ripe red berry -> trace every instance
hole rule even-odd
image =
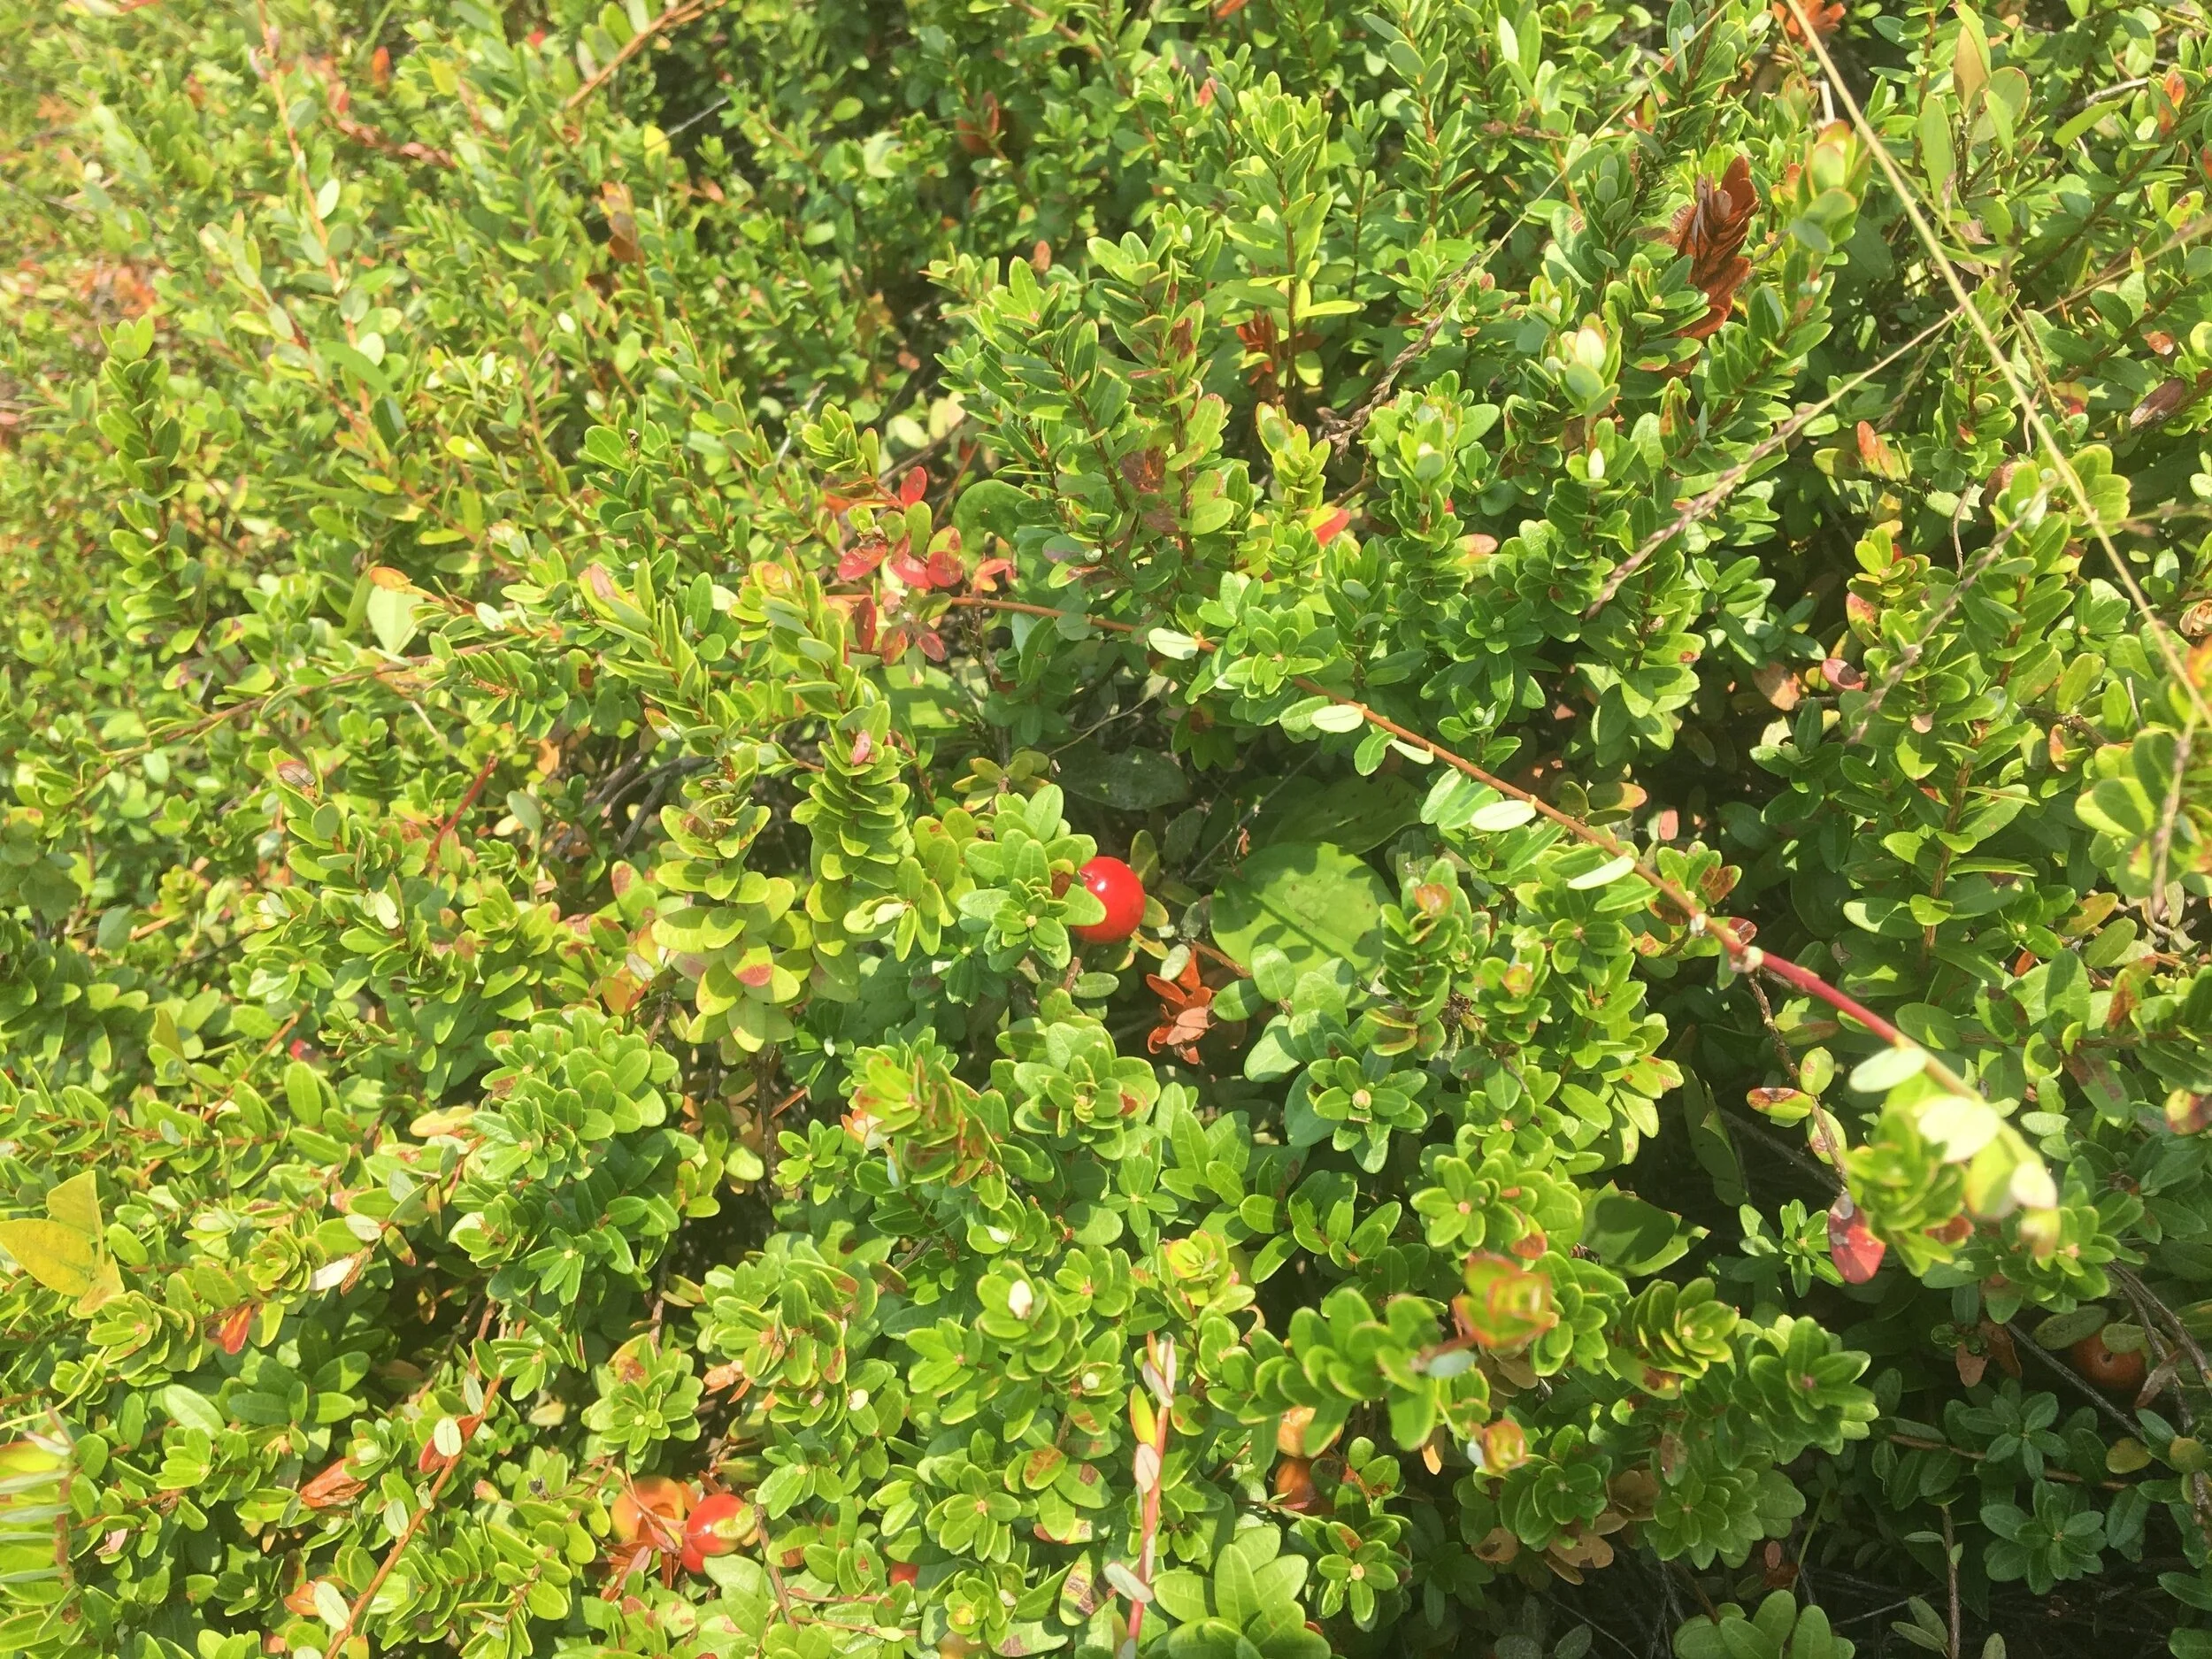
[[[611,1507],[612,1529],[618,1540],[624,1545],[645,1542],[658,1549],[674,1548],[691,1505],[691,1490],[682,1483],[664,1477],[647,1477],[639,1479],[616,1497]]]
[[[757,1532],[757,1517],[752,1505],[733,1494],[720,1493],[703,1497],[689,1514],[686,1528],[684,1562],[695,1571],[693,1558],[728,1555],[751,1540]]]
[[[1102,856],[1092,858],[1079,872],[1083,886],[1105,906],[1106,915],[1101,922],[1074,926],[1072,930],[1079,938],[1092,943],[1113,943],[1128,938],[1141,926],[1146,905],[1145,888],[1133,870],[1120,859]]]
[[[2072,1345],[2071,1354],[2078,1370],[2091,1382],[2101,1388],[2115,1392],[2131,1392],[2140,1387],[2147,1371],[2143,1352],[2139,1348],[2119,1353],[2107,1347],[2101,1333],[2093,1333]]]

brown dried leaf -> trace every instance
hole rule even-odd
[[[327,1467],[298,1491],[303,1506],[311,1510],[321,1510],[341,1507],[349,1503],[365,1489],[365,1483],[351,1475],[342,1457]]]
[[[1705,294],[1709,306],[1705,317],[1680,331],[1684,338],[1708,339],[1726,320],[1735,293],[1750,273],[1749,262],[1740,257],[1758,199],[1751,180],[1747,160],[1740,155],[1732,159],[1719,184],[1701,176],[1697,181],[1693,203],[1679,213],[1672,225],[1676,253],[1692,259],[1691,281]]]

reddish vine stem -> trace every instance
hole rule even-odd
[[[103,754],[100,764],[79,782],[79,792],[91,788],[123,764],[175,744],[189,741],[242,717],[260,712],[288,697],[299,698],[313,693],[441,665],[444,659],[435,654],[416,657],[396,658],[341,672],[312,683],[280,686],[276,690],[242,700],[184,725],[158,733],[135,747]],[[455,648],[447,655],[453,659],[507,648],[537,635],[518,634],[515,637],[482,641]]]
[[[1855,1021],[1887,1043],[1899,1048],[1918,1048],[1897,1026],[1814,972],[1750,944],[1732,919],[1714,914],[1627,843],[1457,755],[1366,704],[1302,676],[1292,681],[1300,689],[1358,712],[1363,721],[1428,754],[1467,777],[1525,805],[1583,843],[1631,861],[1630,870],[1681,914],[1693,934],[1708,934],[1719,943],[1732,968],[1747,976],[1764,972]],[[1020,602],[961,596],[953,604],[1057,618],[1083,614]],[[1942,1088],[1976,1099],[1979,1094],[1967,1081],[1930,1055],[1925,1061],[1925,1073]],[[1090,625],[1126,634],[1139,633],[1137,626],[1085,617]],[[1199,651],[1217,649],[1216,642],[1196,638]]]
[[[499,755],[495,752],[487,757],[474,780],[454,811],[440,826],[430,844],[426,864],[434,864],[442,841],[479,798],[498,762]]]
[[[573,112],[620,69],[666,32],[697,19],[724,4],[726,0],[678,0],[647,22],[607,63],[595,71],[564,103],[564,113]]]
[[[355,1629],[367,1613],[381,1586],[413,1540],[421,1525],[434,1509],[461,1461],[458,1455],[446,1462],[440,1470],[426,1499],[414,1511],[365,1589],[349,1610],[347,1619],[330,1645],[329,1651],[334,1655],[343,1654]],[[480,1417],[489,1415],[504,1379],[495,1372],[487,1386]]]
[[[1165,1455],[1170,1439],[1176,1365],[1173,1339],[1147,1338],[1148,1382],[1157,1379],[1151,1391],[1156,1402],[1152,1438],[1140,1442],[1134,1455],[1134,1470],[1144,1495],[1137,1581],[1144,1594],[1130,1595],[1131,1608],[1125,1653],[1135,1652],[1150,1597],[1156,1559]],[[1148,1481],[1145,1466],[1148,1453],[1151,1463]]]

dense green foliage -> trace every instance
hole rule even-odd
[[[1824,1655],[2212,1649],[2212,98],[2200,5],[1749,3],[1569,0],[679,0],[676,5],[20,1],[0,12],[0,196],[14,248],[0,284],[0,735],[11,782],[0,864],[0,1653],[158,1659],[388,1653],[1325,1659],[1327,1654]],[[743,1499],[732,1550],[687,1564],[652,1515],[666,1479]],[[1081,865],[1125,856],[1150,892],[1136,937],[1100,945]]]

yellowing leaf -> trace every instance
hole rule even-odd
[[[124,1293],[119,1271],[104,1252],[96,1174],[88,1171],[53,1188],[47,1196],[48,1218],[0,1221],[0,1246],[41,1284],[61,1294],[78,1299],[73,1312],[82,1317]]]
[[[418,603],[414,595],[401,589],[379,586],[371,592],[366,605],[366,617],[379,644],[389,654],[398,655],[417,633],[415,616]]]
[[[104,1225],[98,1202],[96,1176],[89,1170],[52,1188],[46,1199],[47,1213],[52,1220],[97,1240],[101,1237]]]
[[[92,1285],[74,1303],[71,1310],[73,1317],[87,1317],[107,1303],[122,1296],[125,1290],[117,1265],[112,1259],[103,1259],[94,1273]]]
[[[53,1220],[24,1219],[0,1223],[0,1246],[35,1279],[47,1287],[73,1297],[81,1297],[92,1289],[99,1263],[94,1236]]]

